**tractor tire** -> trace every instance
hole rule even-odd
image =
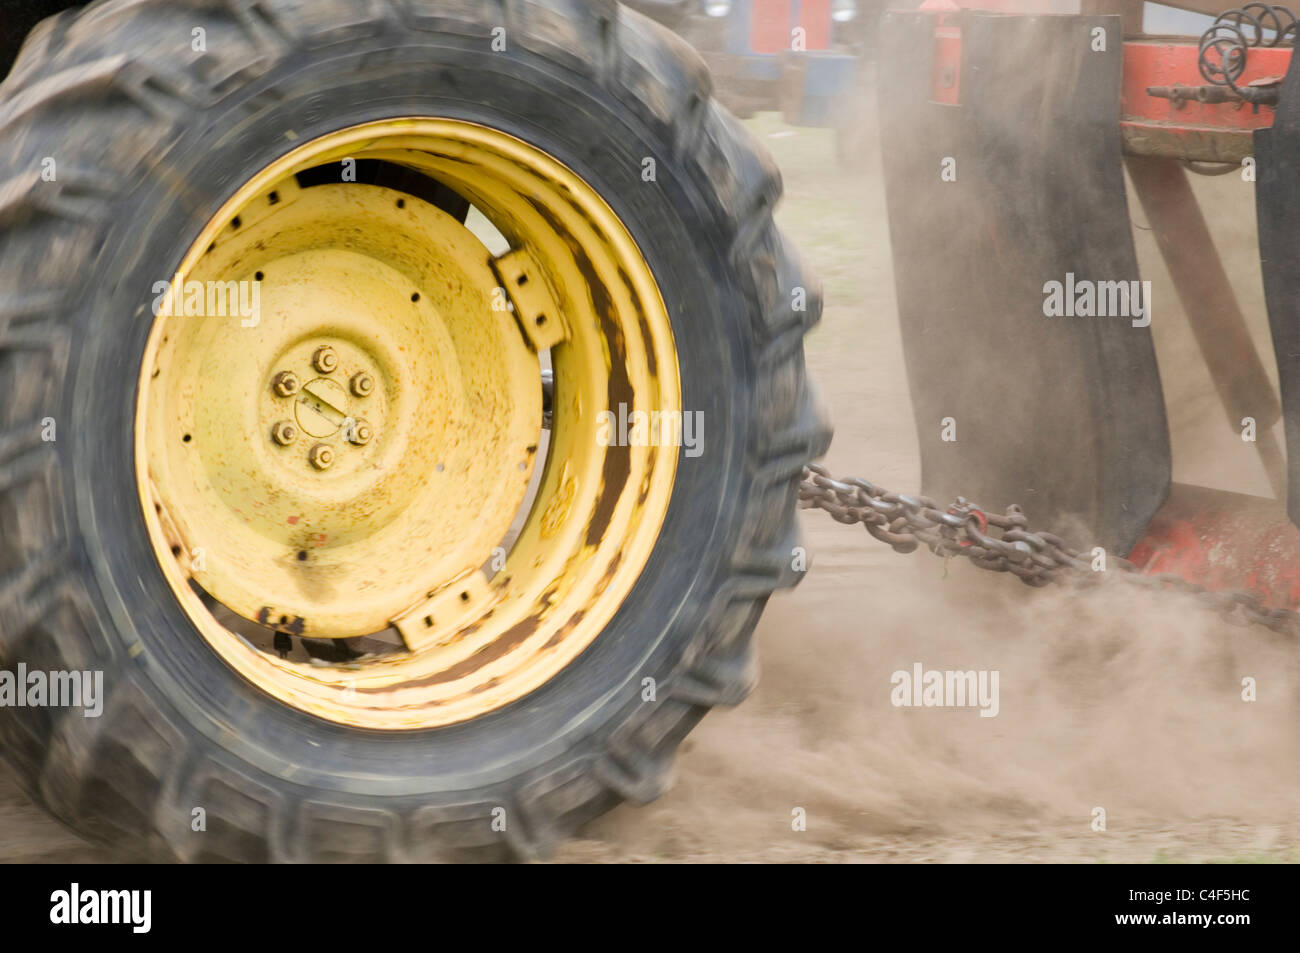
[[[648,803],[667,789],[675,747],[712,706],[739,703],[757,678],[752,633],[770,593],[798,581],[791,563],[800,472],[831,440],[805,372],[802,338],[820,315],[820,289],[772,222],[782,185],[771,160],[731,116],[711,102],[709,73],[688,45],[641,15],[602,0],[229,0],[200,4],[160,0],[104,0],[39,24],[0,90],[0,670],[103,672],[103,715],[56,707],[0,707],[0,746],[29,795],[62,821],[125,858],[156,861],[321,862],[535,859],[583,825],[622,801]],[[465,124],[554,158],[591,187],[633,238],[661,292],[679,363],[680,406],[702,413],[702,453],[678,455],[663,517],[641,570],[585,650],[522,697],[451,724],[386,728],[335,719],[272,694],[214,649],[164,568],[140,486],[141,403],[152,336],[148,302],[240,186],[296,148],[355,126],[412,117]],[[202,364],[205,378],[236,377],[237,367]],[[454,229],[438,208],[420,213]]]

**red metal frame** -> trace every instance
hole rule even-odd
[[[1127,150],[1134,154],[1157,155],[1237,162],[1253,152],[1253,130],[1273,125],[1274,107],[1241,102],[1203,103],[1194,99],[1178,101],[1149,94],[1148,87],[1199,87],[1206,84],[1198,69],[1198,44],[1180,41],[1142,39],[1125,41],[1121,99],[1121,129]],[[1242,87],[1271,80],[1279,83],[1289,67],[1292,49],[1262,47],[1251,49],[1242,76],[1235,82]]]
[[[1249,154],[1249,138],[1253,130],[1273,125],[1273,107],[1242,102],[1204,103],[1191,99],[1180,102],[1148,93],[1148,87],[1206,86],[1198,67],[1199,47],[1194,40],[1144,38],[1125,41],[1121,98],[1121,126],[1128,144],[1148,140],[1152,145],[1131,150],[1140,154],[1205,159],[1217,156],[1204,154],[1206,137],[1215,137],[1221,155],[1233,159],[1239,154]],[[954,105],[960,102],[961,36],[959,18],[944,12],[955,9],[948,0],[931,0],[936,13],[931,98],[934,102]],[[1291,48],[1251,48],[1245,70],[1236,85],[1245,86],[1272,79],[1279,83],[1290,65]]]
[[[762,54],[775,54],[788,49],[790,45],[790,31],[793,13],[791,0],[751,0],[750,47],[752,52]]]
[[[1243,103],[1208,104],[1190,101],[1178,108],[1172,100],[1149,95],[1146,88],[1156,86],[1200,86],[1206,84],[1198,69],[1198,48],[1196,43],[1166,39],[1136,39],[1125,41],[1121,101],[1121,113],[1135,121],[1159,122],[1185,126],[1208,126],[1251,130],[1272,125],[1272,106],[1256,107]],[[1282,80],[1289,66],[1292,50],[1284,47],[1258,47],[1250,50],[1242,76],[1235,81],[1239,87],[1267,79]]]
[[[829,50],[832,44],[833,24],[831,16],[832,0],[751,0],[750,13],[750,50],[758,54],[777,54],[791,49],[792,28],[801,27],[805,30],[806,50],[811,51]]]
[[[949,18],[940,15],[937,20],[934,32],[934,53],[932,63],[932,87],[931,98],[934,102],[949,105],[956,105],[960,103],[960,94],[961,32],[958,26],[946,22]]]
[[[1273,608],[1300,609],[1300,531],[1289,521],[1283,507],[1276,501],[1199,487],[1175,485],[1166,504],[1161,508],[1128,558],[1148,574],[1173,574],[1213,590],[1243,589],[1255,593]]]

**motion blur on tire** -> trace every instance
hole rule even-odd
[[[537,858],[618,802],[648,803],[668,787],[675,748],[709,708],[742,701],[757,675],[751,633],[771,591],[793,584],[794,513],[801,470],[830,440],[807,383],[800,339],[820,314],[820,288],[772,222],[781,180],[768,155],[721,105],[702,59],[683,39],[638,11],[600,0],[101,1],[83,9],[36,3],[6,10],[5,40],[25,35],[0,90],[0,658],[21,698],[0,708],[0,744],[25,792],[63,822],[123,859],[260,862]]]

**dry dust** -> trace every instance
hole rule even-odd
[[[757,632],[765,666],[758,691],[738,710],[712,714],[686,742],[674,791],[648,808],[623,807],[597,822],[561,858],[571,860],[1063,862],[1292,861],[1300,858],[1300,822],[1295,807],[1300,771],[1300,666],[1295,645],[1281,636],[1222,623],[1182,596],[1120,591],[1043,591],[924,553],[899,556],[858,530],[806,512],[802,525],[814,564],[799,589],[773,598]],[[829,135],[760,119],[751,124],[777,154],[788,184],[782,223],[825,273],[828,309],[808,345],[810,368],[837,425],[829,466],[902,490],[919,488],[919,467],[896,315],[879,167],[873,163],[860,176],[833,170]],[[1134,228],[1142,269],[1161,308],[1153,324],[1174,440],[1175,479],[1260,495],[1270,490],[1253,448],[1228,426],[1139,209]],[[1236,176],[1194,181],[1266,366],[1274,368],[1259,277],[1252,188]],[[992,719],[968,710],[894,708],[889,676],[918,662],[928,669],[999,670],[1001,711]],[[1242,679],[1255,679],[1259,700],[1243,701]],[[791,830],[794,808],[806,810],[807,831]],[[1106,831],[1093,831],[1094,809],[1105,809]]]
[[[900,557],[858,530],[814,514],[801,516],[813,565],[799,589],[774,597],[757,631],[764,663],[760,688],[742,707],[711,714],[682,747],[675,790],[648,808],[619,807],[558,852],[559,861],[1028,861],[1295,860],[1300,839],[1294,799],[1300,777],[1300,668],[1293,645],[1266,631],[1221,625],[1178,596],[1110,591],[1043,591],[922,553]],[[781,160],[788,188],[781,220],[826,279],[828,308],[808,347],[810,369],[838,427],[829,466],[903,490],[919,487],[916,442],[902,363],[878,166],[851,174],[835,168],[829,133],[787,128],[768,116],[750,123]],[[1175,435],[1176,477],[1251,492],[1266,491],[1261,472],[1222,423],[1174,303],[1155,316]],[[890,674],[919,662],[931,669],[1000,671],[1000,713],[983,719],[974,710],[902,709],[890,706]],[[105,860],[26,802],[6,771],[0,774],[0,860]],[[1267,345],[1250,219],[1220,231],[1262,347]],[[1215,179],[1210,197],[1219,202],[1249,196],[1249,187]],[[1160,270],[1139,228],[1144,271],[1160,288]],[[1255,678],[1259,700],[1243,702],[1241,681]],[[792,830],[794,809],[806,811],[807,830]],[[1106,831],[1092,830],[1095,808],[1106,811]]]

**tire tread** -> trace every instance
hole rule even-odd
[[[25,45],[0,96],[0,158],[9,168],[33,167],[51,134],[66,133],[72,108],[99,131],[143,125],[144,131],[100,155],[100,167],[53,190],[35,190],[29,174],[0,183],[0,224],[15,226],[16,238],[0,240],[0,367],[13,366],[15,381],[34,381],[48,373],[49,349],[61,338],[49,295],[22,296],[23,288],[55,285],[56,269],[24,249],[57,232],[63,245],[94,242],[103,185],[123,181],[187,110],[216,100],[240,81],[264,71],[284,50],[388,30],[439,31],[489,40],[492,26],[505,25],[509,42],[595,80],[655,132],[669,154],[714,184],[715,217],[739,273],[752,275],[747,292],[757,373],[749,395],[757,421],[744,465],[757,481],[739,531],[730,535],[732,577],[716,597],[694,647],[667,678],[655,703],[641,705],[608,737],[501,792],[482,792],[457,805],[435,807],[395,798],[391,808],[377,809],[303,789],[290,776],[258,781],[237,770],[217,747],[192,745],[173,714],[123,678],[100,720],[55,711],[24,723],[22,740],[14,718],[0,716],[0,742],[54,815],[127,855],[151,860],[310,861],[537,858],[583,823],[623,799],[643,804],[667,790],[677,745],[712,705],[735,705],[748,694],[758,674],[752,632],[769,594],[798,580],[787,569],[796,537],[794,500],[803,464],[824,452],[830,437],[804,369],[802,337],[821,315],[821,290],[772,220],[782,187],[779,171],[746,129],[711,99],[712,82],[700,56],[675,35],[611,0],[325,0],[107,1],[39,25]],[[79,666],[100,642],[84,623],[47,627],[41,621],[59,600],[86,600],[84,575],[45,559],[0,584],[0,657],[53,667]],[[182,45],[197,22],[223,39],[219,68],[192,60],[164,70],[111,49],[128,49],[131,26],[141,17],[170,18]],[[24,561],[35,551],[63,554],[62,521],[31,520],[27,536],[0,539],[0,567],[8,547]],[[0,517],[23,481],[5,477],[27,456],[14,450],[27,442],[27,423],[0,436]],[[188,816],[195,806],[205,808],[209,830],[189,837]],[[499,805],[508,813],[504,842],[486,824]],[[807,290],[807,310],[793,311],[790,298],[797,287]],[[119,655],[101,662],[127,672],[133,661]]]

